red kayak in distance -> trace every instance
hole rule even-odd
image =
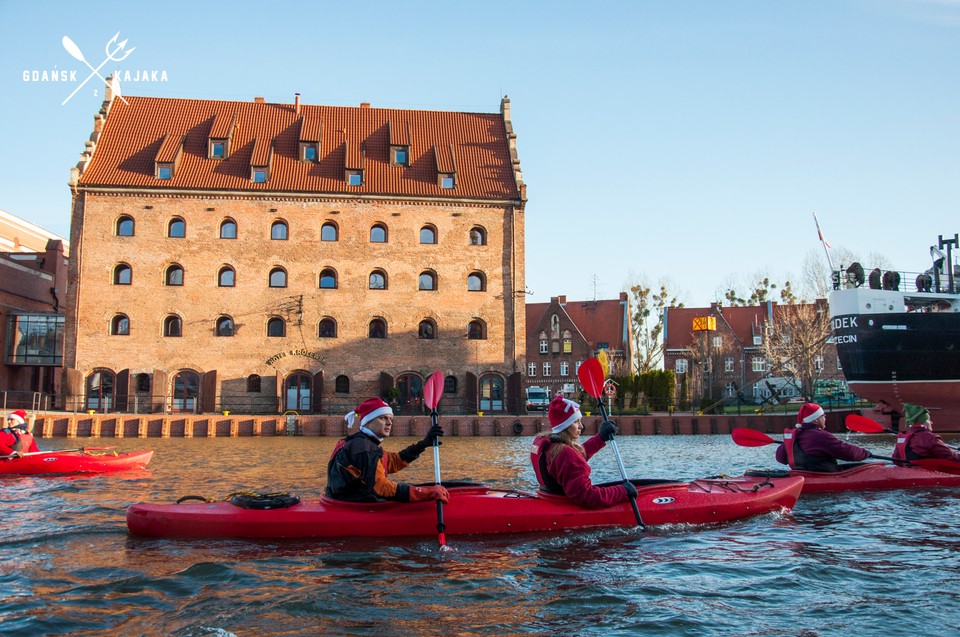
[[[804,479],[803,494],[851,491],[904,489],[911,488],[960,486],[960,463],[933,460],[928,462],[932,466],[940,466],[934,463],[948,463],[943,468],[956,473],[950,473],[913,466],[898,466],[886,463],[868,463],[858,464],[852,468],[836,472],[819,472],[779,469],[748,471],[744,476],[800,477]]]
[[[134,503],[127,510],[127,525],[131,534],[154,537],[310,538],[436,536],[435,502],[405,503],[390,502],[348,503],[322,497],[318,501],[300,502],[281,508],[262,509],[244,508],[229,501],[171,504]],[[447,535],[549,532],[602,527],[634,527],[638,524],[629,502],[603,509],[585,509],[562,496],[491,489],[481,485],[449,486],[450,500],[443,508]],[[704,524],[733,521],[765,513],[792,509],[803,487],[803,478],[742,477],[738,478],[706,478],[687,483],[660,481],[638,481],[638,505],[645,525]]]
[[[37,452],[27,454],[20,458],[0,458],[0,475],[37,475],[110,472],[144,469],[152,458],[153,450],[126,453],[108,452],[96,452],[81,450]]]

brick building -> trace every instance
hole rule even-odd
[[[600,350],[606,350],[612,370],[616,373],[630,373],[634,365],[634,360],[630,303],[626,292],[621,292],[619,299],[586,301],[567,301],[566,296],[552,297],[550,303],[531,303],[526,305],[526,387],[545,387],[551,396],[560,390],[568,394],[580,391],[576,372],[584,360],[598,354]]]
[[[0,211],[0,341],[3,345],[3,358],[0,364],[0,387],[2,406],[11,407],[41,408],[51,406],[50,398],[60,390],[64,316],[64,303],[66,298],[67,264],[64,242],[61,238],[7,212]]]
[[[136,411],[345,412],[370,394],[396,398],[401,411],[419,411],[423,380],[438,368],[446,375],[443,410],[503,412],[519,410],[524,327],[524,188],[506,96],[497,114],[322,106],[294,103],[241,102],[125,96],[122,102],[110,88],[80,163],[72,172],[72,258],[64,356],[68,402],[85,408]]]
[[[760,403],[777,395],[774,403],[794,398],[800,400],[800,395],[795,384],[786,379],[772,376],[763,345],[764,330],[778,321],[782,308],[790,307],[768,301],[756,306],[738,306],[724,307],[712,302],[709,308],[665,308],[664,327],[664,369],[674,369],[679,387],[686,377],[689,399],[695,403],[704,395],[718,401],[725,398],[734,403],[739,391],[745,403]],[[819,359],[820,379],[841,382],[843,378],[835,346],[828,340]],[[703,317],[714,317],[710,331],[695,331],[694,320]],[[825,302],[821,301],[814,305],[819,308]],[[708,358],[712,364],[706,365]]]

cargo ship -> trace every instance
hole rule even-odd
[[[936,430],[960,431],[960,269],[954,261],[953,250],[959,246],[956,233],[953,238],[938,237],[938,245],[930,247],[932,265],[924,271],[912,273],[874,269],[868,272],[858,263],[834,273],[829,305],[833,334],[841,366],[851,392],[874,403],[898,425],[905,403],[919,404],[929,409]]]

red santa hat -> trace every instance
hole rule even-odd
[[[15,421],[15,426],[21,426],[25,425],[26,421],[27,413],[23,410],[16,410],[8,415],[6,419]]]
[[[358,416],[360,420],[359,427],[363,426],[377,417],[388,414],[393,415],[391,407],[381,399],[377,398],[370,398],[359,405],[356,409],[344,416],[350,429]]]
[[[553,400],[549,406],[548,415],[551,426],[552,433],[559,433],[581,418],[580,406],[575,402],[558,395],[557,395]]]
[[[800,408],[797,415],[797,420],[798,424],[807,424],[812,423],[825,414],[821,406],[815,403],[805,403]]]

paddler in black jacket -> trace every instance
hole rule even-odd
[[[422,440],[397,453],[383,450],[380,445],[391,433],[393,418],[392,409],[380,398],[372,398],[365,401],[346,417],[349,429],[358,422],[359,431],[338,442],[332,453],[328,464],[326,496],[338,500],[357,502],[392,500],[403,502],[414,502],[436,500],[448,502],[449,494],[442,485],[416,486],[391,481],[387,476],[401,470],[419,457],[444,432],[439,425],[433,426]]]

